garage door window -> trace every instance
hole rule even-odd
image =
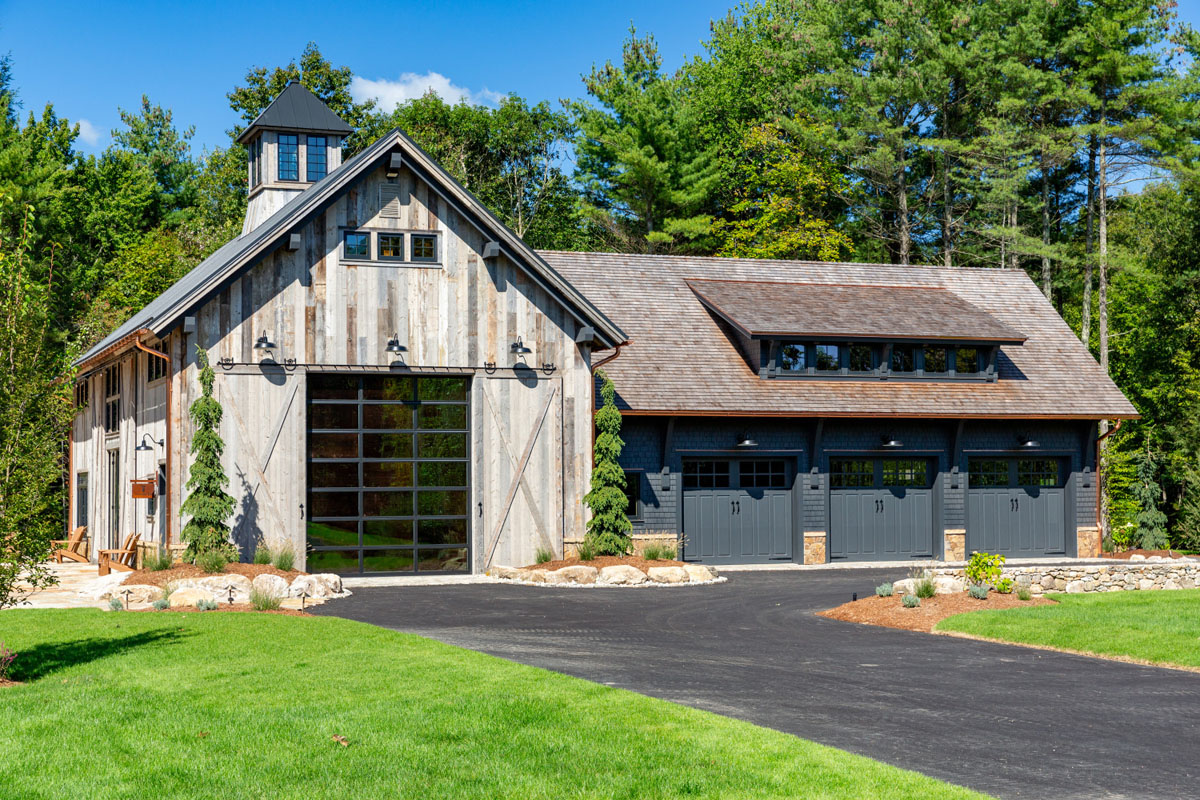
[[[882,459],[882,470],[883,486],[891,488],[924,488],[928,482],[928,461],[924,459]]]
[[[787,472],[785,462],[781,460],[758,460],[756,461],[741,461],[739,465],[739,478],[741,488],[787,488]]]
[[[1018,485],[1024,487],[1058,487],[1060,482],[1059,469],[1059,462],[1055,459],[1022,459],[1017,462],[1017,475]]]
[[[1000,459],[972,459],[968,461],[969,485],[972,488],[1003,487],[1009,485],[1009,461]]]
[[[725,461],[705,460],[707,461],[689,461],[684,463],[684,469],[683,480],[685,489],[712,488],[728,488],[730,484],[729,462]]]
[[[874,486],[874,462],[870,459],[832,459],[831,464],[831,487],[836,488],[868,488]]]

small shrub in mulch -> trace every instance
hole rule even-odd
[[[279,575],[290,583],[296,577],[305,573],[295,570],[284,571],[270,565],[233,562],[226,564],[220,573],[207,573],[197,565],[180,563],[167,570],[139,570],[130,573],[122,583],[130,585],[153,585],[161,587],[180,580],[201,578],[222,574],[240,574],[252,580],[258,575],[265,573]]]
[[[1052,604],[1052,600],[1045,598],[1036,598],[1026,601],[1021,600],[1014,594],[989,593],[986,600],[973,599],[963,592],[950,594],[939,594],[924,600],[916,608],[905,608],[899,596],[871,596],[817,613],[821,616],[843,621],[882,626],[922,632],[931,632],[938,622],[947,617],[962,613],[990,609]]]

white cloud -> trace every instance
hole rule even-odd
[[[80,118],[76,121],[79,126],[79,139],[91,147],[96,147],[104,133],[94,125],[89,120]]]
[[[448,103],[455,104],[465,101],[469,103],[495,105],[504,98],[503,94],[485,89],[475,91],[453,84],[449,78],[439,73],[431,71],[424,74],[404,72],[395,80],[384,79],[372,80],[355,75],[352,79],[349,90],[356,103],[369,99],[376,99],[381,110],[388,111],[405,102],[418,98],[431,90]]]

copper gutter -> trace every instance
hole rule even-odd
[[[170,458],[173,442],[173,427],[171,418],[172,406],[172,385],[174,377],[171,372],[171,358],[166,354],[144,345],[139,337],[132,342],[136,348],[152,356],[163,359],[166,363],[166,383],[165,448],[164,459],[167,465],[168,477],[171,472]],[[165,504],[163,539],[164,548],[170,549],[171,535],[172,522],[174,518],[170,502],[172,497],[171,486],[167,485],[168,490],[165,497],[159,500]],[[157,492],[157,464],[155,464],[155,483]]]
[[[602,366],[616,359],[621,354],[621,348],[631,343],[629,340],[615,345],[614,353],[608,356],[591,366],[590,369],[593,374]]]
[[[83,373],[90,365],[103,360],[116,354],[132,345],[136,345],[144,336],[153,335],[153,331],[147,328],[142,328],[127,335],[118,340],[111,345],[77,365],[78,370]]]

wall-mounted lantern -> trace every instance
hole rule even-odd
[[[882,435],[881,437],[880,447],[888,449],[897,449],[903,447],[903,442],[890,434]]]
[[[161,439],[157,440],[152,439],[150,433],[144,433],[142,438],[138,445],[135,448],[135,452],[151,452],[154,448],[147,440],[162,447],[166,444]]]
[[[757,441],[751,437],[748,433],[740,433],[737,438],[737,448],[750,448],[757,447],[758,445]]]
[[[1021,449],[1036,449],[1041,447],[1040,442],[1030,437],[1024,435],[1020,435],[1016,438]]]
[[[399,357],[408,350],[405,346],[401,344],[398,337],[398,333],[394,333],[392,337],[388,341],[385,349],[387,353]]]
[[[269,335],[264,332],[257,339],[253,347],[254,350],[268,354],[264,361],[271,361],[277,363],[281,363],[288,371],[294,370],[297,365],[295,358],[285,358],[281,361],[274,358],[273,351],[280,349],[270,339]]]

